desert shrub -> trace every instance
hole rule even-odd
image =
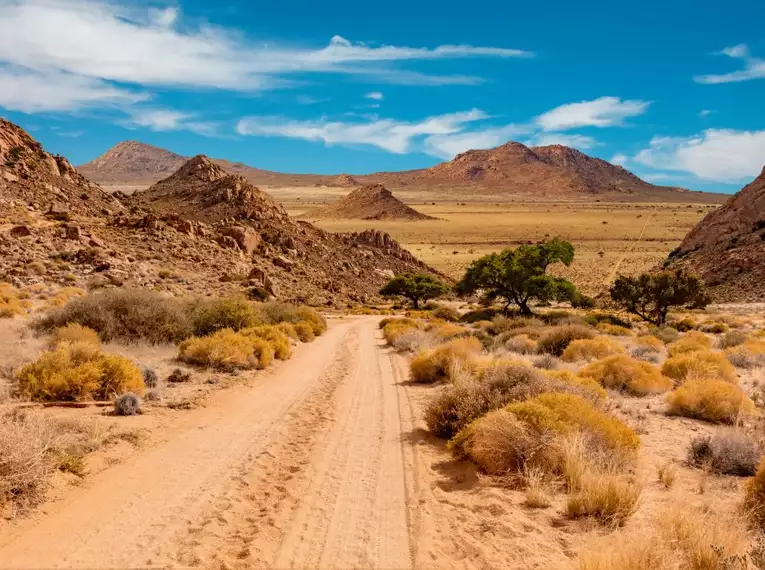
[[[304,306],[298,306],[286,303],[271,302],[273,303],[260,303],[255,306],[260,321],[264,324],[278,324],[284,322],[296,325],[299,323],[307,323],[311,328],[315,336],[320,336],[325,332],[327,327],[325,319],[313,308]]]
[[[674,320],[670,323],[672,327],[681,332],[686,332],[691,331],[698,328],[698,323],[693,319],[689,317],[685,317],[681,319]]]
[[[589,325],[596,326],[601,323],[609,324],[627,328],[632,328],[632,323],[628,320],[620,317],[612,313],[602,312],[591,312],[584,316],[584,321]]]
[[[185,372],[178,368],[175,368],[168,377],[167,380],[168,383],[185,383],[191,381],[191,373]]]
[[[697,331],[688,332],[678,340],[668,345],[668,352],[669,356],[677,356],[696,352],[707,351],[712,348],[712,338],[705,334]]]
[[[665,345],[674,342],[680,338],[680,334],[677,330],[673,328],[668,326],[657,328],[651,330],[651,334],[661,340]]]
[[[726,324],[718,322],[707,322],[703,323],[700,330],[706,333],[717,334],[721,334],[727,332],[729,328]]]
[[[194,336],[205,336],[224,329],[230,329],[236,331],[260,324],[260,317],[253,304],[244,297],[226,297],[222,298],[197,299],[191,302],[188,310],[192,324]]]
[[[439,305],[431,310],[431,316],[434,318],[443,320],[449,322],[456,322],[460,320],[460,312],[456,309],[450,306],[446,305]]]
[[[420,353],[411,361],[410,368],[412,380],[418,383],[432,383],[447,379],[452,375],[454,367],[469,367],[473,365],[478,354],[482,349],[481,342],[472,337],[453,339],[452,340],[433,349]]]
[[[604,357],[620,353],[624,350],[622,345],[612,339],[605,337],[597,337],[590,339],[578,339],[571,342],[566,348],[561,356],[564,361],[571,362],[582,360],[590,360]]]
[[[25,509],[39,504],[44,497],[47,486],[48,475],[52,461],[52,451],[55,446],[57,431],[54,425],[46,418],[15,414],[0,415],[0,507],[12,504],[12,511]]]
[[[663,374],[679,383],[694,379],[706,378],[723,380],[732,384],[738,384],[738,378],[733,367],[723,354],[708,352],[695,352],[671,357],[664,362],[662,369]]]
[[[274,348],[269,342],[261,338],[241,334],[229,329],[224,329],[205,337],[193,337],[181,343],[179,347],[179,359],[190,364],[210,367],[222,370],[249,369],[253,368],[262,369],[270,364],[274,356]]]
[[[58,328],[53,331],[48,342],[50,348],[54,348],[62,344],[69,343],[78,343],[80,342],[100,346],[100,340],[97,332],[89,328],[76,323],[69,324]]]
[[[86,295],[86,291],[78,287],[63,287],[57,291],[57,292],[46,299],[46,305],[49,307],[60,307],[66,304],[70,300],[75,297],[81,297]]]
[[[633,358],[647,362],[654,363],[654,364],[659,362],[659,356],[658,351],[654,348],[649,346],[643,345],[638,345],[633,348],[630,352],[630,354]]]
[[[157,388],[159,385],[159,379],[157,374],[155,370],[151,368],[145,367],[143,370],[143,382],[145,387],[150,388]]]
[[[20,292],[18,289],[7,283],[0,283],[0,318],[10,318],[23,313],[24,309],[20,301]]]
[[[632,336],[632,331],[628,328],[621,326],[608,323],[601,323],[597,325],[597,329],[602,333],[614,336]]]
[[[593,378],[606,388],[618,390],[639,396],[664,392],[672,388],[672,382],[662,375],[661,371],[654,365],[634,359],[626,355],[613,355],[587,365],[578,372],[581,376]]]
[[[527,335],[526,334],[515,336],[505,341],[504,346],[508,351],[523,354],[530,354],[536,351],[536,342]]]
[[[582,478],[577,489],[569,495],[566,506],[566,514],[570,518],[592,517],[600,524],[608,526],[621,526],[636,511],[641,493],[641,489],[635,482],[620,474],[601,471],[588,471]]]
[[[291,347],[289,337],[277,327],[273,325],[263,325],[245,329],[239,332],[244,336],[260,338],[269,342],[274,350],[274,356],[280,360],[287,360],[291,355]]]
[[[717,432],[714,436],[706,435],[695,437],[690,441],[687,457],[689,465],[709,469],[713,472],[722,475],[751,476],[755,474],[762,455],[760,447],[745,431],[737,428],[731,428]]]
[[[464,336],[468,333],[467,329],[455,324],[449,323],[429,323],[425,328],[425,330],[441,341],[452,339],[460,336]]]
[[[740,345],[725,349],[724,353],[728,361],[735,366],[741,368],[753,368],[761,366],[765,366],[765,342],[759,339],[747,339]]]
[[[733,384],[722,380],[706,378],[696,380],[690,380],[670,393],[667,397],[670,413],[717,423],[733,423],[743,416],[756,414],[755,406],[751,399]]]
[[[274,326],[283,333],[290,339],[295,340],[295,341],[300,340],[294,325],[292,323],[282,322],[272,326]]]
[[[21,395],[37,401],[74,401],[90,399],[106,400],[113,394],[118,394],[128,391],[143,392],[143,381],[141,373],[130,360],[120,356],[102,353],[96,345],[85,343],[62,344],[53,351],[43,352],[37,360],[23,367],[17,374],[18,388]]]
[[[569,391],[560,389],[559,382],[579,389],[571,391],[589,401],[596,401],[605,399],[608,396],[606,390],[593,378],[586,376],[580,376],[568,370],[545,370],[543,373],[547,379],[554,381],[552,385],[546,384],[552,389],[549,391]],[[555,390],[556,384],[559,389]]]
[[[567,347],[572,341],[580,339],[590,339],[595,336],[595,332],[591,329],[587,327],[578,325],[565,325],[555,328],[545,333],[538,339],[537,350],[541,353],[551,354],[555,356],[561,356]]]
[[[135,394],[131,392],[127,392],[116,397],[114,401],[114,411],[116,415],[123,416],[129,416],[136,415],[141,413],[141,399]]]
[[[395,338],[392,344],[393,348],[400,352],[409,352],[414,353],[429,349],[436,343],[435,339],[426,331],[418,329],[410,329]]]
[[[404,317],[385,317],[379,321],[378,326],[381,330],[385,328],[388,324],[392,323],[407,324],[413,326],[418,326],[418,321],[412,318]]]
[[[492,334],[497,335],[518,329],[529,327],[543,327],[545,323],[541,319],[534,317],[510,316],[496,316],[487,327],[488,331]]]
[[[549,354],[544,354],[539,356],[538,356],[533,359],[533,365],[538,368],[545,370],[554,370],[558,368],[560,364],[559,358]]]
[[[483,308],[468,311],[461,316],[460,322],[472,324],[482,321],[490,321],[497,315],[498,311],[489,307]]]
[[[746,514],[749,521],[753,527],[760,531],[765,530],[765,459],[762,459],[759,463],[754,477],[746,483],[743,505],[743,509]]]
[[[315,338],[314,328],[312,327],[310,323],[304,322],[296,322],[293,326],[299,340],[304,343],[312,342]]]
[[[37,329],[45,332],[73,323],[95,330],[103,341],[107,342],[118,339],[130,341],[141,339],[156,343],[175,342],[190,336],[192,329],[184,303],[174,297],[144,289],[111,289],[97,291],[86,296],[72,299],[67,304],[43,317],[34,324]]]
[[[386,323],[382,328],[383,336],[389,344],[393,344],[398,337],[413,330],[417,330],[419,327],[416,321],[409,319],[385,319]]]
[[[642,335],[635,338],[635,343],[637,346],[650,348],[655,349],[655,352],[659,352],[664,346],[664,342],[656,336],[652,335]]]

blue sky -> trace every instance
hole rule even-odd
[[[619,164],[656,183],[732,192],[759,174],[765,162],[765,3],[753,0],[727,2],[668,0],[636,3],[592,2],[423,2],[271,2],[183,0],[172,3],[95,0],[0,0],[0,113],[31,131],[47,148],[81,164],[122,140],[135,139],[188,155],[202,153],[282,172],[355,173],[427,167],[470,148],[488,148],[513,139],[530,145],[562,143]]]

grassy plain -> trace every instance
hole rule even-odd
[[[571,279],[587,294],[598,294],[617,273],[636,274],[660,263],[677,246],[688,231],[717,204],[592,202],[523,202],[501,203],[450,201],[426,202],[421,195],[400,195],[408,204],[421,212],[440,219],[433,221],[408,222],[371,220],[313,220],[309,213],[312,208],[339,199],[348,189],[302,188],[299,192],[288,189],[268,189],[269,193],[282,202],[291,214],[313,222],[325,230],[335,232],[354,232],[372,228],[388,232],[399,242],[425,262],[454,278],[459,278],[468,264],[474,259],[489,252],[558,236],[571,241],[576,246],[576,259],[570,267],[554,269]]]

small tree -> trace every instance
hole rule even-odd
[[[407,298],[412,302],[414,309],[418,309],[420,301],[425,301],[440,297],[448,292],[449,288],[431,275],[425,274],[404,273],[399,275],[388,281],[384,287],[380,290],[380,294],[386,296],[401,296]]]
[[[571,300],[576,290],[573,284],[563,278],[546,275],[547,268],[553,263],[560,262],[567,266],[574,260],[574,249],[571,243],[557,238],[539,244],[521,246],[515,249],[506,249],[499,253],[489,254],[472,262],[457,287],[459,294],[470,294],[481,292],[488,301],[503,300],[505,313],[511,303],[517,304],[522,315],[531,315],[530,302],[535,299],[544,302],[556,300]]]
[[[704,291],[704,284],[697,276],[685,273],[681,270],[660,272],[651,274],[643,274],[637,277],[619,276],[611,287],[610,292],[612,300],[624,307],[627,311],[638,316],[644,320],[657,326],[665,324],[670,307],[677,306],[684,306],[690,308],[704,308],[709,302],[709,298]]]

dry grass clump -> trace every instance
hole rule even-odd
[[[560,362],[558,358],[552,355],[547,354],[543,354],[533,358],[533,363],[535,367],[540,369],[547,370],[555,370],[560,366]]]
[[[562,354],[561,358],[565,361],[572,362],[583,360],[587,361],[621,353],[624,351],[623,346],[616,341],[607,337],[597,337],[590,339],[580,339],[572,341],[566,348]]]
[[[271,303],[258,303],[255,307],[260,321],[264,324],[278,324],[284,322],[296,325],[300,323],[308,324],[311,328],[314,336],[320,336],[327,330],[327,324],[325,320],[315,309],[305,306],[301,306],[284,303],[273,302]]]
[[[719,423],[734,423],[744,416],[756,415],[756,409],[753,401],[735,385],[719,379],[702,378],[697,380],[690,380],[667,395],[667,401],[669,405],[669,413]]]
[[[677,474],[677,470],[674,464],[668,462],[661,465],[657,468],[657,477],[659,482],[663,485],[666,490],[670,489],[674,483]]]
[[[521,354],[531,354],[536,351],[537,343],[526,334],[519,334],[521,335],[514,336],[505,341],[503,345],[507,351]]]
[[[23,509],[31,507],[41,502],[45,494],[49,472],[52,466],[51,453],[54,449],[57,437],[57,431],[54,424],[40,416],[32,417],[26,415],[6,414],[0,416],[0,508],[11,502],[15,509]]]
[[[245,336],[259,338],[268,341],[274,349],[274,356],[280,360],[287,360],[291,355],[291,347],[289,337],[275,325],[262,325],[245,329],[239,332]]]
[[[87,327],[75,323],[71,323],[62,327],[55,329],[50,336],[49,343],[49,348],[55,348],[61,344],[72,343],[83,343],[92,344],[96,346],[100,346],[100,340],[97,332]]]
[[[598,324],[596,328],[602,333],[614,336],[632,336],[632,332],[629,328],[618,325],[603,322]]]
[[[678,383],[682,383],[692,379],[701,379],[706,378],[717,379],[738,385],[738,378],[733,366],[723,354],[703,351],[669,357],[662,366],[662,373]]]
[[[425,330],[441,342],[465,335],[469,332],[464,328],[456,324],[441,322],[432,322],[425,326]]]
[[[762,455],[761,448],[753,438],[743,430],[739,428],[730,428],[717,432],[714,436],[706,435],[693,438],[690,442],[687,456],[689,465],[706,469],[721,475],[750,476],[755,474]]]
[[[765,341],[753,338],[745,340],[742,344],[725,349],[724,353],[729,362],[737,367],[749,369],[761,366],[765,366]]]
[[[63,306],[73,298],[78,297],[82,297],[87,294],[84,289],[77,287],[63,287],[46,299],[46,306],[55,308]]]
[[[614,355],[589,364],[579,371],[580,376],[591,377],[604,387],[629,393],[633,395],[640,396],[665,392],[672,388],[672,382],[662,374],[659,368],[649,363],[634,359],[626,355]]]
[[[553,385],[547,385],[557,389],[552,389],[549,391],[571,391],[589,401],[597,401],[607,399],[607,392],[595,379],[588,377],[583,377],[566,370],[543,370],[544,376],[553,381]],[[572,390],[561,389],[560,382],[576,389]]]
[[[397,351],[415,353],[432,348],[437,343],[430,333],[426,331],[418,329],[410,329],[396,337],[392,344],[393,348]]]
[[[63,344],[52,351],[43,352],[37,360],[23,367],[16,375],[19,393],[24,397],[37,401],[77,401],[90,399],[107,400],[114,394],[119,394],[129,391],[143,393],[143,379],[141,371],[128,359],[120,356],[102,353],[97,345],[79,342]]]
[[[656,336],[652,335],[641,335],[636,338],[634,342],[638,346],[652,348],[657,352],[661,351],[664,346],[664,342]]]
[[[433,383],[450,378],[453,374],[455,368],[470,368],[475,365],[476,360],[483,347],[478,339],[471,337],[453,339],[452,340],[433,349],[419,353],[410,363],[411,378],[416,383]]]
[[[545,325],[544,321],[535,317],[524,317],[516,316],[512,317],[496,316],[487,327],[488,332],[494,335],[498,335],[519,329],[540,328]]]
[[[525,494],[525,506],[532,508],[548,508],[551,504],[551,499],[544,471],[536,468],[528,469],[524,474]]]
[[[299,336],[295,327],[292,323],[282,322],[272,326],[274,326],[283,333],[290,339],[297,341],[300,340]]]
[[[765,531],[765,459],[762,459],[758,466],[754,477],[747,482],[742,507],[752,527],[760,531]]]
[[[461,316],[460,312],[456,309],[450,306],[446,305],[437,305],[435,308],[431,309],[431,316],[436,319],[438,319],[449,322],[455,322],[459,321]]]
[[[579,325],[564,325],[555,328],[545,333],[539,338],[537,348],[539,353],[550,354],[560,357],[571,342],[580,339],[590,339],[595,337],[595,333],[590,327]]]
[[[668,353],[670,357],[704,351],[709,351],[712,347],[712,338],[705,334],[697,331],[691,331],[683,336],[678,340],[672,343],[668,347]]]
[[[622,526],[637,509],[642,489],[636,483],[623,475],[614,472],[589,470],[582,477],[577,489],[569,495],[566,506],[566,515],[570,518],[593,517],[598,523],[608,526]]]
[[[292,325],[294,329],[299,340],[304,343],[312,342],[315,338],[314,327],[312,327],[310,323],[304,322],[298,322]]]
[[[271,363],[274,357],[274,349],[270,342],[261,338],[245,335],[229,329],[225,329],[205,337],[193,337],[181,343],[179,347],[179,359],[188,363],[228,371],[239,369],[263,369]]]
[[[10,318],[20,314],[24,313],[24,308],[20,300],[20,291],[8,283],[0,283],[0,318]]]
[[[95,292],[83,297],[73,299],[62,307],[50,313],[35,323],[37,329],[46,332],[73,323],[95,330],[103,341],[122,340],[131,341],[141,339],[156,343],[175,342],[190,336],[192,332],[192,325],[183,302],[171,296],[144,289],[110,289]]]
[[[630,533],[621,532],[609,534],[590,541],[579,553],[576,564],[576,570],[674,570],[668,554],[665,550],[659,536],[654,533],[644,532]]]
[[[741,331],[734,330],[724,334],[717,339],[717,348],[724,349],[735,347],[744,344],[747,340],[749,338],[747,334]]]
[[[195,299],[191,301],[187,310],[192,324],[192,331],[195,336],[205,336],[224,329],[230,329],[236,331],[262,324],[259,314],[255,309],[255,305],[242,296],[234,297]]]
[[[401,336],[412,331],[419,329],[418,323],[411,319],[401,318],[403,319],[382,319],[386,323],[382,326],[383,336],[388,343],[392,345]]]
[[[666,345],[676,341],[680,338],[679,331],[669,326],[665,326],[657,329],[652,329],[651,334],[662,341]]]

